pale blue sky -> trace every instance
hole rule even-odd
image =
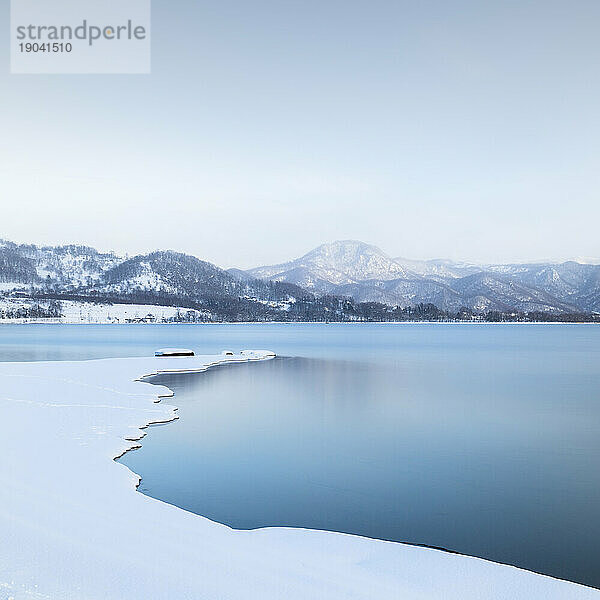
[[[153,75],[109,76],[8,75],[7,43],[0,45],[4,67],[0,76],[0,200],[2,204],[1,237],[38,243],[83,242],[104,249],[133,252],[165,247],[186,251],[221,265],[246,267],[293,258],[327,240],[354,238],[374,243],[390,254],[418,258],[444,257],[491,262],[600,256],[600,40],[600,1],[337,1],[210,2],[153,0]],[[8,38],[8,8],[3,7],[1,30]]]

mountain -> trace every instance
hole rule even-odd
[[[230,275],[210,263],[200,260],[195,257],[170,251],[158,251],[125,260],[104,272],[102,277],[92,284],[91,288],[101,293],[114,294],[126,293],[132,290],[148,292],[155,292],[177,296],[194,296],[200,293],[205,297],[226,296],[240,291],[240,283]]]
[[[57,317],[62,313],[57,302],[72,303],[105,305],[118,304],[140,305],[140,310],[146,310],[148,305],[188,309],[191,315],[180,317],[206,321],[317,321],[386,320],[395,317],[387,314],[391,309],[384,306],[361,306],[344,298],[317,296],[295,284],[260,280],[242,272],[228,272],[212,264],[186,254],[170,251],[159,251],[129,258],[110,253],[102,253],[85,246],[40,247],[1,241],[0,246],[0,318],[20,318]],[[430,306],[426,311],[429,318],[444,316]],[[399,319],[403,316],[396,313],[395,318]]]
[[[277,265],[244,271],[237,269],[226,270],[190,255],[171,251],[158,251],[131,257],[101,252],[83,245],[51,246],[20,245],[0,240],[0,306],[10,306],[10,314],[19,314],[19,298],[28,298],[29,314],[42,314],[45,309],[35,306],[36,300],[105,303],[121,303],[175,307],[196,311],[202,320],[225,321],[290,321],[399,320],[414,318],[439,319],[459,314],[515,313],[600,313],[600,265],[582,264],[572,261],[559,264],[527,264],[479,265],[442,260],[422,261],[392,258],[375,246],[356,241],[348,240],[322,245],[298,259]],[[46,314],[57,314],[58,306],[48,304]]]
[[[528,286],[515,277],[485,271],[454,280],[451,286],[460,296],[464,306],[478,311],[495,310],[503,311],[518,310],[529,312],[574,312],[579,309],[575,304],[562,301],[545,290],[541,287]]]
[[[272,283],[250,278],[243,282],[216,266],[185,254],[170,251],[156,252],[129,258],[110,253],[102,253],[84,246],[39,247],[3,241],[0,245],[0,283],[6,295],[21,290],[20,294],[40,298],[91,300],[106,302],[123,302],[187,307],[202,311],[209,320],[275,319],[281,314],[293,313],[292,306],[296,303],[321,304],[298,287],[284,283]]]
[[[124,259],[112,253],[103,254],[90,247],[73,245],[53,247],[40,247],[33,245],[18,245],[12,242],[0,240],[0,280],[3,288],[8,288],[13,283],[15,287],[34,286],[41,286],[51,282],[66,287],[74,288],[98,280],[102,274],[120,262]]]
[[[580,310],[589,312],[600,311],[600,265],[578,263],[573,260],[557,264],[539,264],[493,265],[489,267],[489,272],[502,273],[521,282],[528,287],[543,290],[553,297],[568,305],[574,305]]]
[[[317,293],[348,296],[359,302],[381,302],[392,306],[407,307],[422,303],[431,303],[443,310],[454,312],[464,308],[479,312],[491,311],[557,312],[589,312],[600,311],[600,265],[582,264],[571,261],[559,264],[531,264],[479,265],[471,263],[461,263],[443,259],[423,261],[390,257],[376,247],[356,241],[339,241],[320,246],[298,259],[281,264],[250,269],[247,273],[255,277],[282,282],[292,282],[313,290]]]
[[[246,271],[254,277],[276,281],[285,281],[322,292],[331,291],[337,286],[357,283],[368,279],[387,280],[414,277],[411,273],[376,247],[359,241],[347,240],[322,245],[298,259],[286,263],[265,267],[260,267]]]
[[[230,275],[239,281],[249,281],[255,279],[254,277],[247,272],[241,269],[234,268],[230,268],[226,270]]]
[[[460,278],[480,272],[485,269],[482,266],[468,263],[461,263],[445,259],[421,260],[415,260],[398,257],[393,260],[407,270],[420,276],[435,280],[443,281],[449,278]]]

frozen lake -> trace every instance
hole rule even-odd
[[[283,525],[336,530],[374,537],[437,546],[600,587],[600,327],[588,325],[268,325],[146,326],[0,326],[0,360],[56,360],[148,355],[161,346],[183,346],[206,352],[254,347],[274,350],[280,358],[268,362],[216,368],[204,374],[155,377],[177,393],[172,402],[180,407],[180,421],[151,429],[141,450],[127,454],[122,461],[143,476],[141,492],[238,528]]]

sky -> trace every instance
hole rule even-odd
[[[377,245],[392,256],[498,262],[600,258],[600,40],[600,3],[596,0],[495,0],[352,1],[324,0],[232,1],[152,0],[152,73],[148,75],[9,75],[8,43],[0,43],[0,238],[41,244],[78,243],[133,254],[161,248],[187,252],[225,267],[246,268],[295,258],[322,243],[339,239],[357,239]],[[9,6],[2,4],[0,35],[9,40]]]

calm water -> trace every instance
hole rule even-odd
[[[140,451],[128,453],[122,461],[144,477],[140,491],[237,528],[284,525],[327,529],[447,548],[600,587],[600,327],[585,325],[412,325],[60,326],[0,326],[0,360],[72,359],[150,354],[156,347],[182,345],[205,352],[256,347],[275,350],[281,357],[273,361],[215,368],[201,375],[162,376],[153,380],[174,389],[181,419],[166,426],[152,428]]]

